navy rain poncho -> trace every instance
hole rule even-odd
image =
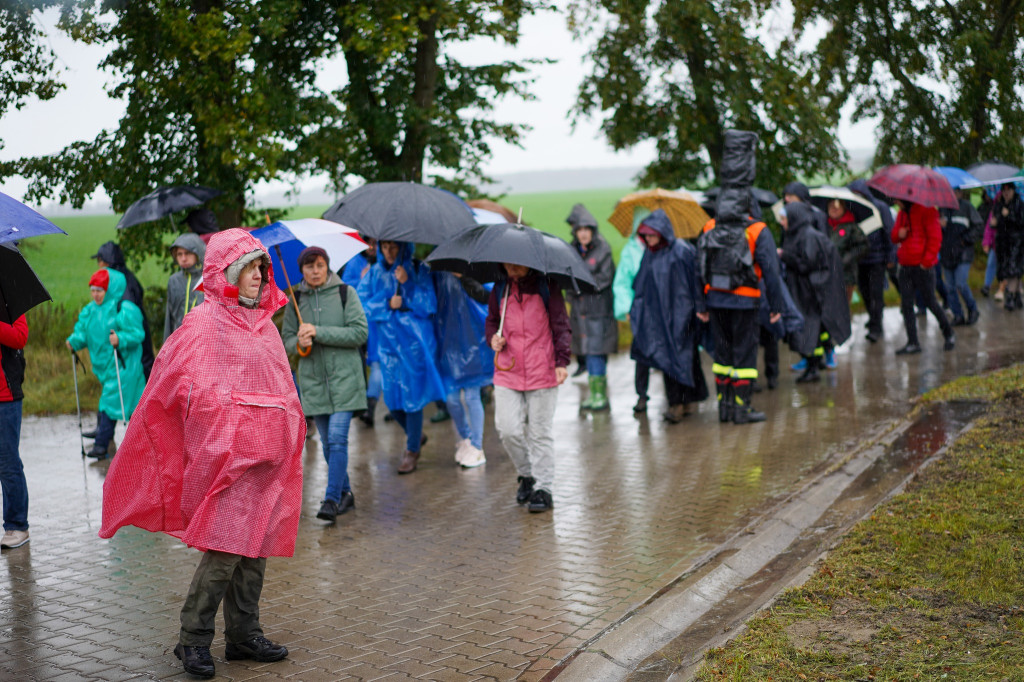
[[[631,349],[631,357],[639,363],[657,368],[682,384],[699,389],[703,387],[702,395],[692,396],[693,401],[707,398],[706,384],[700,371],[697,344],[699,329],[696,313],[704,310],[704,298],[700,289],[696,259],[696,249],[684,240],[676,239],[671,222],[663,210],[657,209],[641,223],[656,230],[667,244],[656,251],[646,250],[634,283],[635,297],[630,312],[630,321],[634,339]]]

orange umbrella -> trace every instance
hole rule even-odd
[[[699,235],[703,227],[710,217],[688,192],[668,190],[658,188],[629,194],[618,201],[612,214],[608,220],[623,236],[629,236],[633,228],[633,215],[635,207],[644,207],[652,211],[660,208],[665,211],[673,225],[675,234],[679,238],[690,239]]]

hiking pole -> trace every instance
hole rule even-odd
[[[76,406],[80,436],[81,454],[83,460],[86,456],[86,452],[84,448],[84,437],[82,429],[82,424],[77,374],[77,364],[80,364],[81,362],[76,352],[72,348],[71,352],[76,402]]]
[[[121,382],[119,367],[119,363],[120,357],[117,349],[115,346],[114,353],[115,369],[118,385],[122,417],[127,424],[128,418],[125,409],[123,397],[122,383]]]
[[[282,272],[284,276],[296,313],[298,325],[301,326],[303,322],[296,298],[287,272],[279,245],[274,245],[275,252],[281,265]],[[298,354],[302,357],[308,357],[312,350],[312,346],[304,348],[297,344],[296,346]]]

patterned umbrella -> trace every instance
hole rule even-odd
[[[687,239],[698,236],[710,217],[700,206],[691,194],[684,191],[672,191],[658,188],[630,194],[620,199],[608,221],[624,236],[629,237],[633,228],[633,212],[636,207],[644,207],[653,211],[661,207],[666,213],[672,223],[676,237]]]
[[[868,181],[868,185],[893,199],[899,199],[927,206],[933,206],[958,209],[959,203],[947,179],[940,173],[928,167],[910,164],[896,164],[881,169]]]

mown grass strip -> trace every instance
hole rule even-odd
[[[1020,493],[1024,486],[1024,366],[1018,365],[983,376],[963,377],[923,397],[923,401],[989,400],[988,412],[950,447],[945,456],[921,472],[903,493],[884,504],[852,530],[817,567],[815,574],[802,586],[786,592],[771,607],[749,620],[746,633],[726,646],[709,651],[697,678],[701,680],[1016,680],[1024,678],[1024,516]]]

